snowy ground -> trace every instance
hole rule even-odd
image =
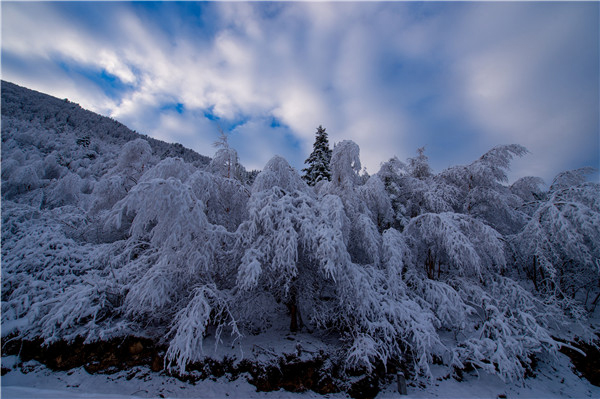
[[[28,398],[102,398],[111,399],[134,398],[304,398],[348,398],[344,393],[320,395],[313,392],[293,393],[284,391],[268,392],[256,392],[255,387],[247,382],[244,376],[230,382],[226,377],[218,379],[200,381],[194,384],[184,382],[161,373],[155,373],[144,367],[139,367],[109,375],[103,374],[89,375],[82,367],[64,372],[54,372],[34,360],[21,365],[17,356],[2,357],[2,367],[12,370],[1,377],[2,399]],[[499,378],[482,373],[478,377],[476,373],[466,374],[462,383],[447,377],[447,370],[441,367],[433,368],[437,380],[432,384],[423,388],[418,381],[409,382],[407,398],[511,398],[515,397],[532,398],[600,398],[600,387],[593,386],[586,380],[573,373],[568,358],[560,353],[559,358],[554,367],[542,360],[536,372],[536,378],[527,379],[523,386],[516,384],[505,384]],[[377,398],[400,398],[394,383],[380,392]]]

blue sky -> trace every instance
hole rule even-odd
[[[514,143],[525,145],[532,153],[514,162],[511,178],[534,175],[549,181],[558,172],[583,166],[599,167],[599,3],[500,3],[472,2],[426,3],[416,2],[352,3],[152,2],[68,2],[20,3],[2,2],[2,79],[79,103],[84,107],[119,120],[131,128],[168,142],[179,142],[211,157],[219,127],[226,130],[245,167],[260,170],[274,154],[282,155],[298,170],[309,155],[317,125],[326,126],[331,143],[351,138],[361,147],[361,161],[370,173],[377,173],[380,163],[395,155],[402,160],[415,155],[417,148],[424,146],[435,172],[450,166],[470,163],[495,145]]]

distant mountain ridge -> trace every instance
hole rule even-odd
[[[8,117],[30,122],[35,121],[48,130],[53,130],[59,134],[71,130],[79,134],[83,144],[88,139],[94,137],[102,142],[118,145],[122,145],[138,138],[142,138],[148,142],[152,148],[154,154],[162,159],[169,157],[178,157],[198,167],[204,167],[210,163],[211,158],[200,154],[177,143],[167,143],[136,132],[119,122],[109,117],[103,116],[83,108],[78,104],[65,99],[61,99],[2,80],[1,85],[1,113],[3,118]]]

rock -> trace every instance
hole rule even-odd
[[[140,341],[137,341],[135,342],[129,346],[129,353],[132,355],[137,355],[141,353],[144,349],[144,347]]]

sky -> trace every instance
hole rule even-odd
[[[585,166],[599,167],[600,140],[599,117],[599,2],[514,3],[464,2],[433,3],[421,2],[292,2],[2,2],[1,68],[2,79],[61,98],[66,98],[88,109],[114,118],[137,131],[168,142],[177,142],[210,157],[216,152],[213,146],[222,128],[246,169],[262,169],[270,158],[279,154],[300,171],[312,149],[317,125],[326,127],[331,145],[346,139],[355,141],[361,147],[361,162],[370,174],[376,173],[383,162],[396,155],[401,161],[416,155],[417,148],[424,147],[435,173],[454,165],[469,164],[496,145],[517,143],[525,146],[531,153],[513,162],[510,180],[529,175],[542,177],[548,184],[558,172]]]

